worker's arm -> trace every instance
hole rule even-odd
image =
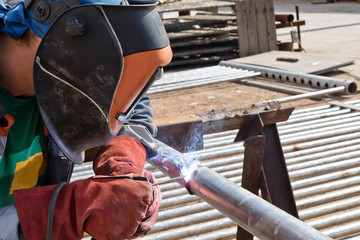
[[[120,132],[120,135],[126,135],[126,126],[132,125],[132,126],[136,125],[145,127],[145,129],[149,132],[151,136],[155,137],[157,133],[157,129],[155,125],[153,123],[153,114],[151,102],[149,97],[145,95],[140,99],[140,100],[135,107],[127,124],[126,123]]]
[[[137,104],[134,109],[127,123],[123,125],[118,135],[125,136],[130,136],[136,139],[140,142],[145,146],[152,148],[155,143],[153,138],[157,135],[157,127],[153,123],[153,113],[151,104],[150,100],[148,96],[143,96]],[[96,147],[86,151],[85,156],[85,162],[89,162],[93,161],[100,147]]]
[[[96,239],[122,239],[141,235],[149,231],[156,221],[161,200],[161,194],[158,186],[151,186],[157,180],[147,171],[143,169],[146,158],[145,148],[134,138],[127,136],[117,136],[109,143],[101,147],[94,161],[95,177],[70,183],[63,188],[57,198],[55,207],[52,239],[81,239],[84,230]],[[36,187],[31,189],[15,191],[14,196],[20,223],[26,240],[39,239],[45,239],[48,211],[51,198],[55,190],[56,185],[41,187]]]

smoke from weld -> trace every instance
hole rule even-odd
[[[195,152],[198,148],[197,144],[202,143],[202,132],[201,128],[193,128],[189,135],[182,137],[184,138],[182,142],[186,143],[187,153],[181,153],[170,147],[166,145],[158,144],[157,155],[149,159],[149,160],[157,165],[160,170],[163,169],[171,178],[180,176],[184,176],[186,181],[190,176],[192,172],[200,165],[200,161]]]

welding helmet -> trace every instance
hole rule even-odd
[[[42,33],[42,26],[50,25],[43,37],[36,54],[34,66],[34,82],[37,101],[46,126],[58,146],[70,160],[76,163],[82,163],[81,152],[108,142],[115,136],[131,113],[134,106],[155,80],[162,75],[162,67],[170,62],[172,55],[168,38],[161,19],[156,9],[157,2],[153,0],[128,0],[117,5],[107,4],[107,0],[98,0],[94,3],[89,0],[68,0],[62,1],[28,0],[24,2],[25,14],[31,15],[31,19],[37,27],[30,27],[40,37]]]

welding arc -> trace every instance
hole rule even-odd
[[[171,178],[168,180],[166,180],[152,184],[152,186],[156,186],[162,184],[174,181],[176,181],[176,180],[185,178],[185,176],[178,176],[180,177]]]

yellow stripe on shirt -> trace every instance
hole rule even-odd
[[[13,180],[9,194],[13,194],[14,189],[15,190],[22,189],[27,189],[36,186],[39,176],[45,174],[47,163],[45,159],[44,158],[43,153],[37,153],[26,160],[21,162],[17,162]]]

